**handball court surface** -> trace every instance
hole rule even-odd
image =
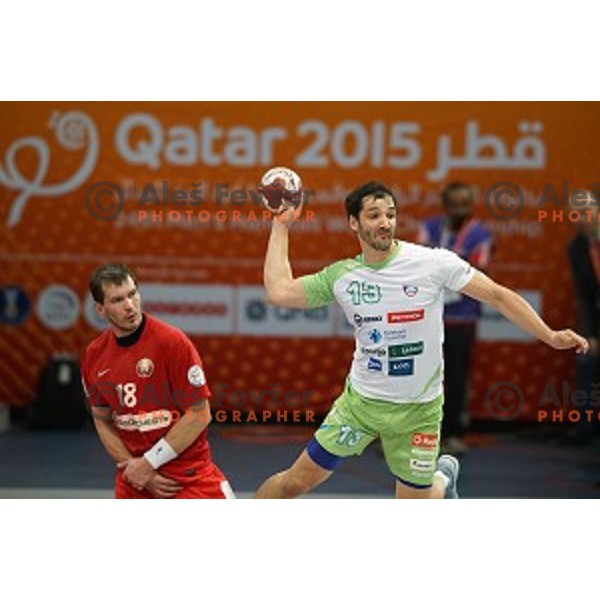
[[[584,447],[566,445],[560,442],[557,433],[530,426],[517,431],[473,433],[467,439],[471,447],[461,458],[459,489],[462,498],[600,498],[600,440]],[[111,498],[114,467],[102,447],[92,427],[83,431],[33,431],[15,426],[10,430],[0,434],[0,498]],[[249,498],[266,477],[290,465],[311,437],[312,430],[291,426],[224,426],[212,425],[209,437],[215,462],[225,472],[238,498]],[[393,498],[393,481],[377,448],[373,443],[361,456],[344,460],[333,476],[308,497],[319,498]]]

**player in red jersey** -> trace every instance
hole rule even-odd
[[[87,346],[82,362],[82,377],[100,440],[118,468],[115,484],[116,498],[227,498],[234,497],[226,478],[212,461],[207,435],[207,426],[211,419],[209,404],[210,393],[199,354],[183,332],[142,312],[140,295],[134,274],[124,265],[105,265],[96,270],[90,281],[90,289],[98,313],[108,321],[109,328]]]

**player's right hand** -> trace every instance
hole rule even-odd
[[[165,499],[174,497],[182,488],[181,484],[174,480],[163,476],[156,472],[145,487],[155,498],[161,498]]]
[[[273,220],[280,223],[284,225],[289,229],[295,221],[299,219],[302,212],[303,201],[301,201],[299,205],[295,208],[290,205],[284,205],[287,207],[280,213],[276,214],[273,218]]]

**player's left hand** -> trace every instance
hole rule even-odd
[[[126,482],[139,491],[143,490],[147,486],[155,472],[152,466],[144,457],[139,457],[137,458],[132,458],[126,461],[117,464],[117,468],[124,469],[123,473],[123,477]]]
[[[553,331],[548,344],[555,349],[561,350],[575,348],[577,353],[587,353],[589,349],[589,344],[587,340],[570,329],[564,329],[566,330]]]
[[[163,476],[156,471],[151,478],[146,488],[155,498],[173,498],[183,487],[181,484],[174,480]]]

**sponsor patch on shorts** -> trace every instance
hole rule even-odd
[[[430,434],[417,432],[412,434],[411,444],[413,447],[427,449],[434,449],[437,447],[438,439],[438,434]]]
[[[422,472],[431,472],[434,468],[435,464],[434,460],[417,459],[413,458],[410,461],[410,468],[415,471]]]
[[[437,448],[428,449],[422,448],[412,447],[411,450],[411,454],[415,455],[415,456],[428,458],[431,457],[435,457],[437,453]]]

